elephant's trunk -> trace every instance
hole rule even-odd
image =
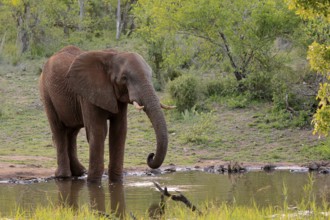
[[[142,99],[144,107],[144,110],[148,116],[152,124],[155,131],[156,137],[157,142],[156,153],[150,153],[147,159],[147,163],[150,168],[154,169],[159,168],[162,164],[165,158],[167,152],[168,140],[168,136],[167,127],[164,115],[158,98],[155,93],[153,88],[148,88]]]

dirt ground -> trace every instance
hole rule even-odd
[[[49,177],[53,175],[54,175],[55,169],[55,168],[50,169],[48,168],[44,168],[39,165],[28,164],[24,164],[24,161],[33,159],[38,161],[49,160],[50,158],[43,157],[21,156],[0,156],[0,176],[0,180],[7,179],[20,179],[41,178]],[[1,161],[5,159],[8,161],[8,160],[19,161],[22,163],[21,164],[6,162],[1,162]]]

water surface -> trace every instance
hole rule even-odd
[[[292,173],[288,171],[278,171],[270,173],[262,172],[250,172],[243,174],[236,174],[232,175],[224,174],[213,174],[195,171],[189,172],[177,172],[155,176],[126,176],[124,180],[124,184],[109,184],[107,180],[102,181],[102,184],[88,184],[85,179],[77,180],[52,180],[48,182],[35,183],[31,184],[0,184],[0,216],[5,216],[13,212],[15,213],[18,207],[22,210],[28,211],[33,211],[37,206],[60,205],[77,208],[83,205],[87,205],[93,209],[103,212],[109,213],[114,210],[121,212],[143,214],[158,205],[160,201],[160,193],[154,186],[153,181],[158,182],[162,186],[167,186],[170,191],[180,191],[194,204],[198,207],[206,202],[212,202],[216,204],[220,204],[224,202],[231,203],[235,203],[239,205],[252,206],[254,201],[259,206],[282,206],[285,198],[288,204],[294,206],[300,201],[307,196],[304,187],[310,184],[309,173]],[[323,198],[330,202],[330,175],[313,174],[313,194],[320,205]],[[283,192],[285,188],[287,192],[286,196]]]

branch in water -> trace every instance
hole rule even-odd
[[[153,182],[156,187],[163,195],[171,198],[172,200],[176,201],[180,201],[184,203],[187,207],[193,211],[197,211],[200,215],[201,213],[197,208],[197,207],[192,204],[181,192],[175,191],[179,193],[179,195],[172,195],[167,191],[167,187],[163,187],[165,188],[163,190],[162,188],[158,183],[154,182]]]

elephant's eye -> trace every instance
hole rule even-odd
[[[122,78],[122,82],[125,83],[126,83],[127,79],[128,78],[124,75]]]

